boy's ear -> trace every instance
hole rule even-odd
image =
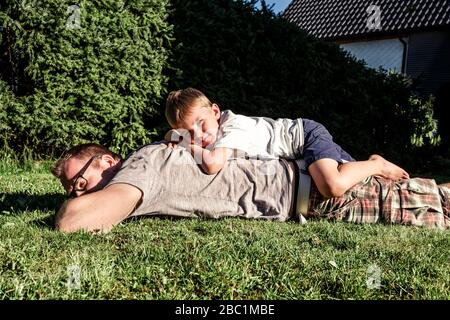
[[[214,113],[214,115],[217,120],[220,119],[220,110],[219,106],[215,103],[213,103],[211,107]]]

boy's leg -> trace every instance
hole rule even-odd
[[[327,197],[333,197],[340,196],[351,187],[369,176],[375,175],[379,175],[391,180],[407,179],[409,176],[406,171],[378,156],[374,156],[370,159],[365,161],[357,161],[340,164],[335,160],[327,158],[317,160],[309,166],[309,171],[320,192]]]
[[[386,178],[396,180],[409,177],[406,171],[382,158],[381,156],[373,155],[369,160],[357,162],[337,144],[333,140],[332,136],[324,126],[312,120],[303,119],[303,123],[305,139],[304,152],[304,158],[307,164],[311,175],[319,190],[324,196],[331,197],[341,196],[347,190],[357,183],[372,175],[380,175]]]
[[[320,192],[327,197],[338,197],[342,195],[353,186],[367,177],[373,175],[379,174],[381,167],[381,163],[376,160],[371,160],[345,163],[340,165],[337,161],[329,158],[324,158],[313,162],[309,167],[310,174]]]

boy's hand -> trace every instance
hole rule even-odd
[[[176,129],[171,129],[165,134],[164,139],[166,141],[170,143],[177,143],[181,141],[182,137]]]
[[[168,147],[173,148],[177,148],[178,144],[183,141],[183,136],[175,129],[171,129],[165,134],[164,139],[167,143]]]
[[[164,139],[169,147],[175,148],[179,145],[182,147],[187,148],[189,147],[190,141],[189,136],[189,132],[186,130],[180,129],[182,130],[170,129],[165,135]]]

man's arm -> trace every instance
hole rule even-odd
[[[142,192],[137,188],[127,184],[113,184],[105,189],[85,195],[79,197],[65,202],[58,212],[56,219],[56,228],[61,231],[66,232],[74,232],[80,230],[106,232],[129,216],[137,206],[142,197]]]

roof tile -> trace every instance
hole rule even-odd
[[[386,33],[440,26],[450,26],[450,0],[333,0],[293,0],[292,2],[284,12],[283,17],[296,24],[301,28],[314,35],[320,38],[344,38],[349,35],[363,35],[377,33]],[[381,29],[371,29],[367,28],[367,21],[375,12],[368,11],[369,5],[377,5],[380,9],[380,13]]]

